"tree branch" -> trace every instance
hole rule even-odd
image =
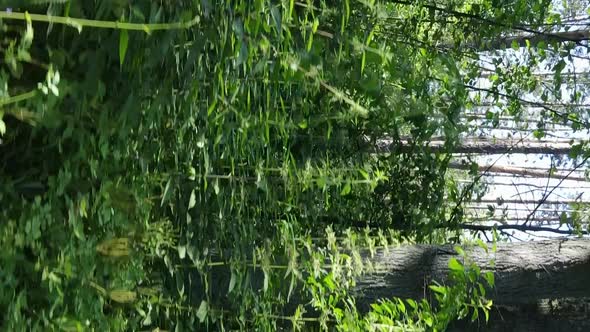
[[[478,231],[491,231],[495,229],[499,231],[514,230],[522,231],[524,232],[528,231],[541,232],[548,232],[565,235],[570,235],[579,234],[572,230],[563,230],[547,227],[542,226],[520,225],[515,224],[511,225],[496,225],[492,226],[482,225],[460,224],[456,226],[460,229]],[[590,234],[588,231],[581,231],[581,234],[587,235]],[[446,228],[442,224],[440,228]]]
[[[557,188],[576,170],[583,165],[590,159],[590,155],[589,155],[580,163],[573,168],[567,175],[562,178],[556,186],[555,186],[545,195],[542,198],[531,213],[527,215],[527,217],[523,225],[526,225],[527,223],[536,212],[539,208],[547,199],[553,192],[556,188]]]

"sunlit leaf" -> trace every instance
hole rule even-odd
[[[464,271],[464,267],[463,266],[457,259],[453,258],[451,258],[448,263],[448,266],[451,270],[456,271],[462,272]]]
[[[351,191],[351,186],[350,182],[346,182],[342,189],[340,193],[341,196],[345,196],[349,194]]]
[[[435,292],[438,293],[443,294],[443,295],[447,293],[447,288],[442,286],[430,285],[429,288]]]

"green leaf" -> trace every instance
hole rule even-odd
[[[25,11],[26,28],[25,33],[21,42],[22,43],[22,47],[27,48],[29,48],[33,42],[34,34],[31,17],[29,13]]]
[[[313,44],[314,35],[311,33],[310,32],[306,47],[306,51],[307,49],[308,53],[311,49]]]
[[[178,249],[179,257],[180,259],[184,259],[186,255],[186,246],[183,246],[179,245],[177,249]]]
[[[331,274],[328,274],[323,280],[324,284],[328,287],[328,289],[332,291],[336,289],[336,286],[334,282]]]
[[[193,208],[196,204],[196,197],[194,189],[191,192],[191,194],[189,200],[188,208],[189,210]]]
[[[4,121],[0,118],[0,135],[4,135],[6,131],[6,126]]]
[[[239,39],[243,39],[244,37],[244,26],[243,22],[240,18],[236,18],[233,22],[232,27],[233,30]]]
[[[364,71],[364,69],[366,62],[366,52],[363,52],[361,59],[361,75]]]
[[[460,272],[464,271],[464,267],[463,266],[457,259],[453,258],[452,257],[449,261],[448,266],[451,270],[456,271],[460,271]]]
[[[520,47],[520,46],[516,40],[513,40],[511,44],[512,49],[516,51],[518,51]]]
[[[28,62],[31,61],[32,58],[30,54],[27,50],[23,49],[19,49],[17,52],[17,60],[22,61]]]
[[[85,240],[86,238],[84,234],[84,229],[83,224],[81,221],[76,219],[73,223],[73,228],[74,234],[77,238],[81,240]],[[39,236],[42,234],[38,234]]]
[[[435,292],[438,293],[443,294],[443,295],[447,293],[447,288],[443,286],[430,285],[429,288]]]
[[[244,64],[248,59],[248,57],[249,53],[247,44],[244,40],[241,45],[238,57],[236,63],[237,66]]]
[[[230,280],[228,289],[228,293],[231,293],[232,291],[235,287],[237,279],[237,277],[233,270],[232,269]]]
[[[294,7],[294,2],[295,2],[294,0],[290,0],[289,3],[289,16],[291,19]]]
[[[359,169],[359,171],[365,180],[368,180],[369,179],[369,175],[365,170],[361,169]]]
[[[131,6],[131,11],[134,17],[138,19],[139,19],[139,21],[143,23],[146,19],[144,14],[142,13],[140,8],[137,6]]]
[[[278,6],[274,5],[276,6],[272,6],[271,11],[271,15],[276,27],[277,31],[278,34],[281,35],[282,27],[282,18],[281,13]]]
[[[398,299],[398,305],[397,305],[399,310],[403,313],[405,314],[406,312],[406,307],[403,301],[404,300]]]
[[[350,182],[346,182],[346,183],[340,193],[341,196],[345,196],[349,194],[351,191],[351,186]]]
[[[556,64],[555,65],[552,70],[555,72],[555,76],[556,75],[560,74],[565,67],[566,66],[566,62],[562,59]]]
[[[162,196],[161,202],[161,206],[164,206],[165,202],[166,203],[169,198],[171,185],[172,183],[172,178],[170,178],[167,183]]]
[[[215,194],[218,195],[219,195],[220,190],[219,181],[218,179],[215,179],[214,183],[213,181],[213,186]]]
[[[487,245],[480,239],[476,239],[476,244],[481,248],[487,253],[489,249]]]
[[[151,324],[152,322],[151,315],[147,314],[149,315],[146,315],[144,320],[142,321],[142,325],[145,326],[147,326]],[[82,329],[81,331],[83,331]]]
[[[208,108],[207,112],[208,116],[210,116],[215,108],[217,104],[217,99],[214,99],[214,100]]]
[[[350,2],[349,0],[345,0],[344,2],[345,6],[345,16],[346,20],[348,20],[350,16],[351,12],[350,6]]]
[[[328,178],[325,176],[320,176],[317,180],[317,184],[318,188],[320,188],[325,189],[328,183]]]
[[[454,250],[461,256],[465,256],[465,253],[463,249],[459,246],[454,246]]]
[[[493,287],[495,282],[495,277],[493,273],[494,272],[488,271],[483,275],[484,279],[486,279],[487,282],[490,287]]]
[[[479,293],[481,297],[485,297],[486,292],[485,288],[482,283],[478,283]],[[474,294],[478,292],[476,291],[474,291]]]
[[[120,30],[119,49],[119,60],[121,68],[122,68],[126,54],[128,46],[129,37],[128,36],[128,31],[126,30]]]
[[[205,300],[201,301],[201,302],[196,314],[198,318],[201,323],[204,322],[207,316],[209,308],[208,309],[208,304]]]
[[[542,129],[537,129],[533,131],[533,136],[537,139],[543,139],[541,138],[545,137],[545,131]]]

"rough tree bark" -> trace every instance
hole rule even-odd
[[[539,305],[548,299],[560,299],[569,298],[572,303],[590,297],[590,239],[557,239],[552,240],[517,243],[498,243],[496,253],[487,253],[480,247],[464,248],[468,256],[484,271],[492,271],[495,275],[495,287],[488,292],[487,296],[493,300],[495,306],[492,319],[500,320],[501,327],[506,326],[500,315],[511,314],[517,318],[527,314],[532,323],[524,326],[537,326],[538,319],[549,319],[546,312],[540,312]],[[451,258],[462,259],[455,252],[452,245],[404,245],[399,247],[378,251],[372,259],[375,270],[358,278],[353,294],[360,310],[366,311],[370,305],[382,299],[395,297],[420,299],[429,296],[428,287],[434,280],[443,283],[448,281],[448,263]],[[222,290],[211,294],[221,302],[225,301],[231,274],[227,268],[218,267],[211,271],[210,289]],[[249,283],[252,287],[262,290],[264,274],[258,269],[250,269]],[[203,289],[200,277],[192,272],[191,276],[180,280],[193,280],[185,285],[185,289]],[[198,291],[190,292],[191,302],[198,305],[203,298]],[[576,319],[563,318],[578,327]],[[303,301],[294,297],[294,305]],[[461,321],[456,327],[465,326]],[[491,263],[492,258],[496,264]],[[528,329],[515,329],[519,331]]]
[[[540,203],[550,205],[554,205],[577,204],[590,204],[590,201],[585,201],[573,199],[544,200],[543,201],[539,200],[521,199],[490,199],[486,198],[484,199],[480,199],[472,202],[472,203],[491,204],[497,204],[501,201],[503,205],[504,204],[536,204]],[[504,206],[498,205],[497,206],[498,209],[502,209]]]
[[[521,332],[553,332],[557,331],[570,332],[576,331],[577,332],[590,331],[590,299],[586,298],[578,298],[574,299],[566,298],[564,299],[548,299],[540,301],[536,303],[516,306],[494,306],[490,314],[490,319],[487,324],[482,320],[474,322],[464,321],[454,322],[447,330],[451,332],[473,331],[502,332],[506,331]]]
[[[512,153],[533,154],[566,155],[570,153],[572,145],[568,142],[550,142],[534,141],[530,140],[517,143],[511,140],[503,140],[499,139],[495,141],[478,139],[466,139],[459,145],[454,148],[453,153],[470,153],[493,154]],[[403,144],[399,146],[392,147],[392,142],[387,140],[379,140],[376,145],[376,151],[379,153],[385,153],[393,151],[395,149],[399,149],[403,152],[410,151],[413,147]],[[428,147],[433,151],[443,151],[445,148],[445,142],[441,140],[435,140],[428,143]]]
[[[555,240],[518,243],[502,243],[498,244],[496,253],[487,254],[484,250],[478,247],[466,250],[470,258],[484,271],[491,271],[495,273],[496,285],[489,294],[496,304],[514,304],[535,303],[539,300],[549,298],[590,297],[590,240]],[[370,304],[381,298],[393,297],[421,298],[426,294],[427,286],[434,280],[444,282],[447,278],[449,258],[459,258],[450,246],[415,245],[401,247],[377,253],[373,261],[381,267],[378,271],[364,276],[358,280],[355,290],[359,303]],[[495,266],[490,264],[492,257],[495,261]]]
[[[539,43],[542,41],[547,43],[554,42],[572,42],[579,43],[588,40],[590,37],[590,31],[586,30],[575,30],[573,31],[565,31],[548,33],[530,34],[524,34],[516,36],[512,36],[485,41],[480,45],[471,45],[475,48],[481,50],[495,50],[505,48],[510,48],[514,42],[520,47],[527,47],[526,41],[528,40],[531,46],[535,47]]]
[[[549,178],[549,171],[532,170],[528,168],[518,167],[502,166],[498,166],[478,165],[478,172],[495,173],[508,174],[538,178]],[[576,175],[572,174],[568,175],[561,172],[556,172],[550,177],[553,179],[562,179],[567,176],[567,180],[584,181],[588,181],[588,179],[581,175]],[[455,169],[470,170],[471,166],[462,164],[457,162],[453,162],[449,164],[449,168]]]

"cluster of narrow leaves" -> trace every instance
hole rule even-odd
[[[139,329],[273,329],[290,324],[296,328],[379,329],[379,324],[441,329],[453,319],[466,316],[465,308],[490,308],[469,291],[476,282],[472,266],[450,265],[458,276],[454,285],[434,288],[439,304],[387,299],[366,315],[357,310],[351,291],[356,277],[374,268],[362,250],[374,251],[410,238],[434,240],[446,213],[444,176],[450,154],[433,153],[423,146],[439,129],[444,131],[451,151],[461,129],[456,120],[467,99],[460,66],[469,53],[456,51],[460,39],[495,33],[499,27],[454,22],[461,11],[500,18],[513,14],[491,5],[466,8],[460,3],[443,8],[420,2],[332,1],[205,1],[176,1],[174,6],[153,2],[138,3],[57,1],[0,13],[4,60],[0,72],[0,199],[2,203],[0,234],[0,288],[1,327],[8,329],[118,330]],[[391,141],[391,153],[374,155],[375,141],[385,137]],[[440,49],[431,40],[442,40],[448,49]]]

